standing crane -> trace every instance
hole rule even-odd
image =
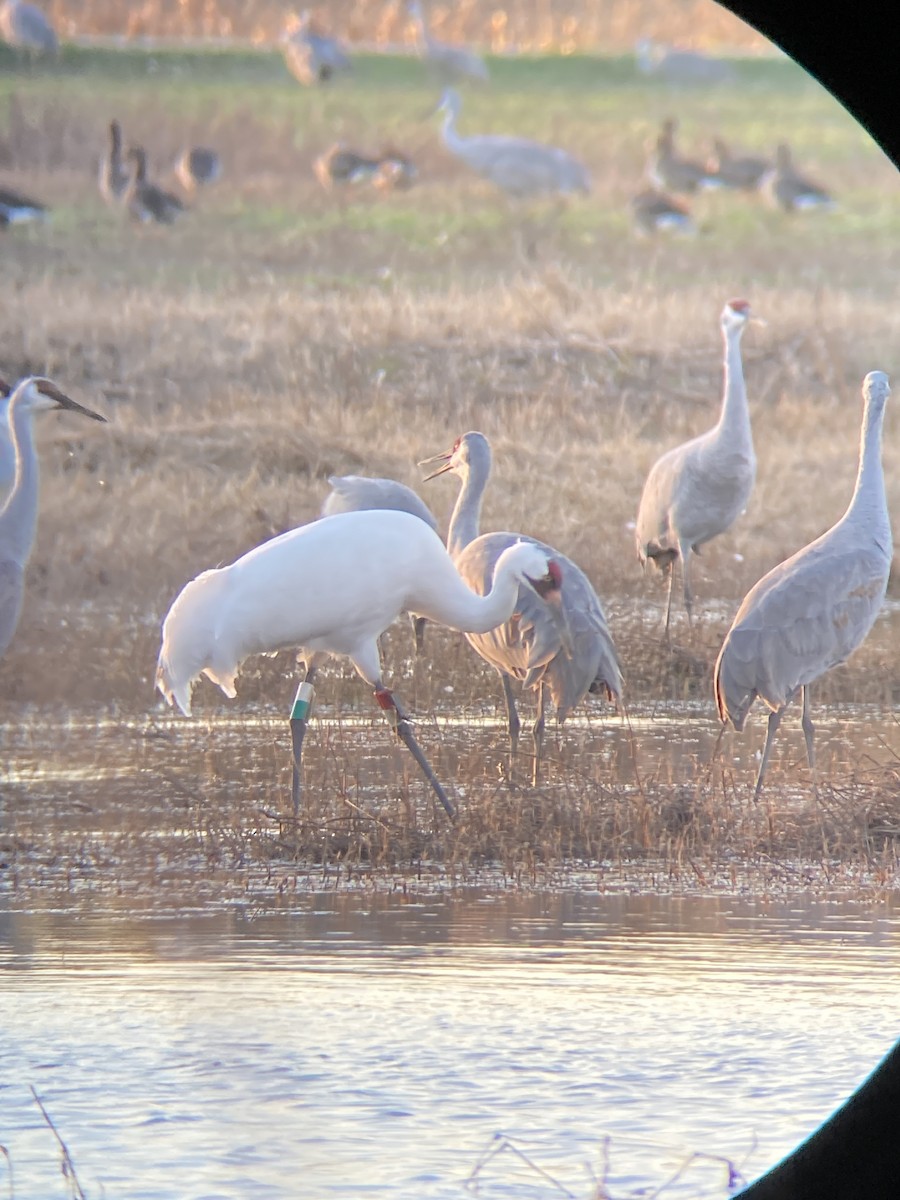
[[[469,80],[485,83],[489,82],[489,72],[484,60],[477,54],[466,48],[448,44],[434,38],[429,32],[420,0],[410,0],[406,7],[416,24],[420,53],[434,81],[444,86]]]
[[[532,141],[524,138],[497,134],[461,136],[456,130],[456,122],[461,110],[461,100],[456,90],[446,89],[438,111],[444,111],[443,140],[448,150],[475,173],[489,181],[513,198],[525,198],[550,195],[568,195],[575,192],[590,193],[590,177],[585,167],[573,156],[561,148]]]
[[[46,55],[54,57],[58,54],[59,47],[56,33],[50,21],[39,7],[24,0],[6,0],[0,7],[0,38],[17,51],[22,51],[30,58]]]
[[[673,117],[664,121],[647,164],[647,177],[656,188],[684,194],[692,194],[700,190],[714,189],[721,186],[720,181],[701,163],[680,155],[675,147],[675,137],[677,122]]]
[[[748,712],[758,697],[769,709],[767,734],[754,792],[759,797],[775,736],[787,705],[802,691],[802,725],[810,770],[814,771],[814,730],[810,715],[810,685],[829,669],[844,662],[866,637],[881,609],[892,561],[892,536],[886,497],[881,451],[884,410],[890,390],[887,374],[876,370],[866,375],[862,387],[864,405],[856,486],[845,514],[831,529],[769,572],[750,590],[740,607],[720,651],[714,671],[715,698],[721,720],[741,732]]]
[[[142,147],[130,147],[127,156],[134,164],[132,177],[124,196],[124,200],[128,213],[132,220],[142,223],[172,224],[179,215],[185,210],[185,206],[179,197],[148,181],[146,177],[146,153]]]
[[[33,418],[38,412],[62,409],[76,412],[95,420],[105,421],[104,417],[70,399],[48,378],[29,376],[20,381],[9,394],[8,418],[15,455],[15,474],[12,488],[0,510],[0,658],[4,654],[12,639],[20,617],[24,588],[24,572],[32,550],[36,532],[39,500],[39,469],[37,452],[33,440]]]
[[[755,480],[756,464],[740,348],[741,337],[751,314],[747,300],[730,300],[724,307],[720,320],[724,341],[724,389],[719,421],[713,429],[663,454],[650,469],[640,501],[635,530],[638,556],[643,567],[649,561],[670,577],[665,622],[665,638],[669,640],[675,561],[681,560],[684,603],[690,623],[692,612],[692,594],[690,582],[690,558],[701,546],[728,529],[747,506]]]
[[[123,143],[122,130],[119,121],[114,119],[109,123],[109,148],[101,160],[98,175],[98,185],[102,197],[108,204],[117,204],[123,199],[131,178],[131,173],[125,163],[123,156]]]
[[[350,58],[335,39],[313,31],[311,27],[311,15],[308,9],[290,19],[280,39],[284,61],[294,78],[306,87],[327,82],[340,72],[349,70],[351,66]]]
[[[384,683],[378,651],[378,636],[404,611],[412,610],[462,632],[485,632],[511,617],[523,585],[533,591],[563,621],[560,605],[561,570],[551,556],[530,542],[514,545],[497,561],[489,593],[479,596],[465,584],[437,535],[421,520],[406,512],[375,510],[336,514],[288,532],[260,545],[226,567],[206,571],[184,586],[164,619],[156,685],[170,704],[174,701],[185,715],[190,715],[192,684],[204,674],[231,698],[235,697],[235,676],[248,655],[301,647],[307,667],[291,715],[294,768],[292,794],[295,814],[299,807],[301,754],[317,667],[326,655],[344,655],[374,689],[376,701],[416,759],[447,814],[453,819],[455,811],[414,737],[407,716]]]
[[[777,146],[774,166],[762,183],[763,190],[767,192],[772,203],[786,212],[821,211],[834,211],[837,207],[835,200],[824,188],[798,172],[794,165],[792,152],[787,144],[783,143]]]
[[[520,725],[511,679],[537,691],[537,713],[532,731],[534,784],[538,779],[548,694],[552,698],[560,726],[588,692],[604,692],[609,699],[622,697],[623,681],[619,663],[600,600],[586,576],[575,563],[545,543],[529,538],[529,542],[559,562],[563,577],[562,606],[566,627],[548,619],[546,607],[539,604],[527,589],[521,589],[514,616],[491,631],[465,634],[471,646],[501,677],[507,711],[511,764],[516,754]],[[474,590],[485,593],[501,555],[520,538],[516,533],[498,532],[479,535],[480,512],[492,462],[490,444],[482,432],[470,431],[457,440],[451,450],[423,461],[419,466],[440,465],[426,477],[430,479],[449,471],[459,476],[460,488],[449,526],[448,549],[463,580]]]

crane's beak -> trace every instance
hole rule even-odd
[[[49,380],[42,380],[37,383],[37,388],[40,393],[55,401],[57,408],[77,412],[97,421],[106,422],[107,418],[81,405],[64,394]]]
[[[567,616],[563,608],[561,583],[557,567],[555,572],[536,580],[527,577],[528,581],[537,594],[545,603],[547,611],[559,634],[561,645],[568,659],[572,659],[574,655],[574,644]]]
[[[447,451],[418,462],[418,467],[426,467],[437,463],[441,464],[435,470],[423,477],[423,482],[430,480],[450,470],[452,465],[453,451]]]

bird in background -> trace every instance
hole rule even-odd
[[[810,714],[810,686],[825,672],[844,661],[862,644],[882,608],[891,566],[893,549],[882,461],[882,432],[884,412],[890,389],[887,374],[875,370],[866,375],[862,387],[864,403],[856,484],[846,513],[833,527],[768,573],[750,590],[740,607],[718,655],[714,673],[714,695],[721,720],[741,732],[748,712],[758,697],[769,709],[766,741],[756,780],[755,797],[760,795],[775,736],[787,706],[802,691],[802,723],[810,771],[815,771],[814,730]]]
[[[472,648],[500,674],[506,704],[511,766],[516,756],[520,726],[512,680],[536,691],[537,707],[532,733],[533,757],[532,783],[538,783],[547,699],[552,698],[560,726],[588,692],[605,693],[608,699],[622,699],[623,681],[617,655],[600,600],[587,577],[574,562],[541,540],[526,538],[560,565],[563,581],[561,597],[564,625],[553,619],[527,588],[521,588],[514,615],[491,631],[465,633]],[[507,532],[479,534],[481,507],[492,464],[491,446],[482,432],[470,431],[456,441],[450,451],[425,459],[419,466],[439,465],[426,478],[431,479],[450,471],[460,479],[460,487],[450,523],[447,548],[464,582],[475,591],[486,592],[501,555],[522,536]]]
[[[643,237],[661,233],[672,233],[692,236],[698,232],[696,225],[687,207],[666,194],[655,189],[645,189],[631,199],[630,207],[636,232]]]
[[[44,56],[55,57],[59,54],[58,38],[50,20],[39,7],[24,0],[6,0],[0,7],[0,38],[15,50],[21,52],[31,59]]]
[[[294,14],[289,19],[281,36],[280,43],[285,63],[295,79],[306,87],[328,82],[337,74],[351,69],[351,60],[336,39],[316,32],[311,27],[311,13],[305,9],[298,15]]]
[[[699,52],[677,47],[669,47],[664,43],[643,37],[635,43],[635,60],[639,72],[644,75],[657,77],[673,84],[692,85],[706,85],[734,81],[737,75],[730,63]]]
[[[406,8],[416,24],[417,38],[420,54],[434,82],[444,86],[469,81],[489,83],[489,71],[482,57],[466,47],[452,45],[436,39],[430,34],[421,3],[417,0],[410,0]]]
[[[121,125],[118,120],[113,119],[108,126],[109,140],[108,148],[100,163],[98,178],[98,185],[102,197],[108,204],[117,204],[121,202],[128,188],[132,174],[125,162],[123,152],[123,137]]]
[[[299,647],[305,661],[305,675],[292,710],[293,771],[292,796],[295,812],[299,807],[301,753],[318,667],[326,655],[346,656],[362,678],[374,688],[375,699],[414,756],[449,817],[455,817],[454,808],[414,738],[407,717],[383,681],[377,640],[402,611],[414,611],[460,632],[484,632],[510,618],[524,584],[562,619],[560,607],[561,570],[552,557],[530,542],[510,546],[497,562],[489,592],[478,595],[464,583],[438,536],[419,518],[402,511],[371,510],[336,514],[285,533],[253,549],[229,566],[205,571],[182,589],[164,620],[156,680],[162,695],[190,716],[193,683],[203,674],[233,699],[235,679],[242,662],[251,655]]]
[[[322,187],[329,191],[336,187],[354,186],[362,183],[372,183],[382,164],[380,158],[365,155],[348,147],[342,142],[337,142],[315,159],[313,165],[314,172]]]
[[[772,170],[772,163],[765,157],[749,155],[735,155],[721,138],[715,137],[712,142],[713,152],[706,164],[707,172],[718,180],[721,186],[731,190],[757,191],[766,175]]]
[[[385,478],[374,478],[355,475],[340,476],[332,475],[327,480],[331,490],[322,505],[321,516],[329,516],[337,513],[370,510],[388,510],[405,511],[425,522],[428,527],[436,532],[438,523],[432,512],[413,489],[397,481]],[[417,656],[424,652],[424,636],[425,618],[411,613]]]
[[[33,548],[37,525],[39,502],[39,463],[33,437],[33,417],[40,412],[62,409],[78,413],[98,421],[105,421],[104,417],[70,399],[49,378],[29,376],[23,379],[10,391],[8,384],[2,384],[9,397],[7,416],[15,458],[15,472],[12,487],[0,509],[0,657],[4,654],[14,635],[21,612],[24,590],[24,573]]]
[[[837,204],[831,195],[822,187],[797,171],[790,148],[787,144],[781,143],[776,148],[775,165],[763,180],[761,186],[773,204],[787,212],[823,211],[828,212],[836,210]]]
[[[719,420],[711,430],[665,453],[653,464],[644,486],[638,510],[635,533],[638,557],[643,567],[649,562],[669,576],[664,636],[669,640],[675,561],[681,562],[684,605],[691,622],[693,601],[690,579],[691,554],[699,554],[701,546],[728,529],[746,508],[755,482],[756,464],[740,346],[742,336],[752,312],[746,300],[730,300],[719,318],[724,341],[724,388]]]
[[[683,194],[693,194],[701,190],[711,190],[721,187],[721,182],[701,163],[683,156],[676,150],[675,139],[678,123],[673,117],[664,121],[647,163],[646,173],[649,180],[656,188]]]
[[[197,146],[184,149],[177,157],[174,166],[175,174],[184,191],[193,197],[199,189],[208,187],[220,180],[222,173],[222,163],[220,155],[210,147]]]
[[[179,197],[148,181],[146,175],[146,153],[142,147],[133,146],[128,149],[127,157],[133,164],[132,177],[124,195],[124,200],[128,213],[132,220],[143,223],[172,224],[179,215],[185,210],[185,206]]]
[[[0,227],[46,220],[49,216],[49,210],[47,206],[12,189],[0,187]]]

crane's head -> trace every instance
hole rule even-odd
[[[61,409],[77,412],[92,419],[105,422],[107,418],[79,404],[67,396],[49,378],[29,376],[19,382],[13,390],[10,399],[10,409],[24,409],[31,412],[51,411]]]
[[[454,117],[458,117],[461,110],[461,99],[458,92],[452,88],[446,88],[442,93],[441,98],[435,111],[435,115],[439,113],[445,113],[450,114]]]
[[[422,467],[440,464],[422,479],[427,481],[447,472],[452,472],[464,478],[468,473],[473,463],[483,465],[489,473],[491,461],[490,445],[486,437],[478,431],[470,431],[456,439],[450,450],[420,461],[418,465]]]
[[[753,319],[749,302],[743,299],[732,299],[727,302],[721,314],[721,324],[723,332],[726,336],[733,332],[742,332],[748,322]]]
[[[885,372],[875,370],[868,373],[863,380],[862,394],[866,406],[874,406],[883,407],[890,394],[889,378]]]

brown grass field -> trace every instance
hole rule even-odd
[[[497,57],[491,87],[466,94],[462,131],[510,131],[566,145],[588,163],[595,189],[560,215],[513,210],[444,151],[432,111],[437,98],[413,58],[361,55],[352,79],[312,92],[295,85],[272,50],[91,50],[69,46],[55,68],[0,62],[0,184],[34,192],[54,208],[52,222],[2,233],[4,317],[0,331],[0,374],[45,373],[110,419],[108,427],[55,415],[41,420],[42,512],[22,622],[0,669],[4,864],[20,890],[82,877],[114,892],[111,879],[156,877],[137,852],[168,829],[173,876],[192,880],[195,864],[226,888],[239,868],[269,882],[293,858],[321,882],[330,870],[439,870],[460,879],[491,867],[507,880],[546,879],[578,866],[627,886],[736,886],[749,870],[755,887],[840,883],[864,889],[894,884],[898,765],[889,747],[899,668],[890,610],[862,649],[816,687],[814,702],[865,715],[881,752],[836,738],[816,796],[810,786],[797,715],[785,720],[763,803],[751,801],[761,713],[709,763],[717,729],[711,694],[711,666],[739,600],[760,575],[832,523],[844,510],[855,476],[862,376],[875,367],[894,373],[900,326],[896,302],[898,195],[896,170],[843,110],[787,60],[740,60],[738,84],[679,92],[637,76],[629,57]],[[325,673],[306,755],[308,808],[298,831],[286,825],[287,713],[295,682],[291,655],[249,661],[232,704],[206,683],[197,688],[195,722],[171,721],[152,688],[161,617],[188,578],[318,514],[331,472],[386,475],[420,487],[416,463],[475,427],[491,438],[496,461],[482,527],[520,530],[548,540],[581,564],[601,594],[622,659],[634,732],[593,696],[587,723],[563,727],[539,788],[507,775],[496,678],[456,636],[431,628],[425,661],[411,662],[407,627],[387,636],[386,672],[419,718],[422,742],[462,809],[451,830],[379,720],[366,687],[339,663]],[[742,343],[760,473],[750,511],[695,562],[699,621],[691,633],[679,609],[672,653],[660,645],[663,583],[639,572],[631,527],[646,470],[663,450],[714,423],[721,390],[720,308],[730,296],[745,296],[768,325],[750,327]],[[684,149],[703,155],[714,132],[748,151],[769,151],[781,137],[841,201],[837,214],[790,219],[754,198],[707,194],[693,205],[705,231],[695,239],[646,241],[632,235],[625,202],[639,185],[647,141],[665,115],[678,115]],[[111,115],[148,148],[158,178],[186,141],[214,144],[226,162],[225,179],[172,228],[134,228],[100,201],[93,177]],[[363,150],[392,141],[416,157],[422,180],[407,193],[326,195],[310,163],[336,136]],[[885,455],[891,511],[900,511],[897,414],[887,412]],[[443,519],[455,492],[446,478],[419,488]],[[676,762],[658,748],[671,741],[704,744]],[[362,731],[341,727],[340,716],[364,718]]]

